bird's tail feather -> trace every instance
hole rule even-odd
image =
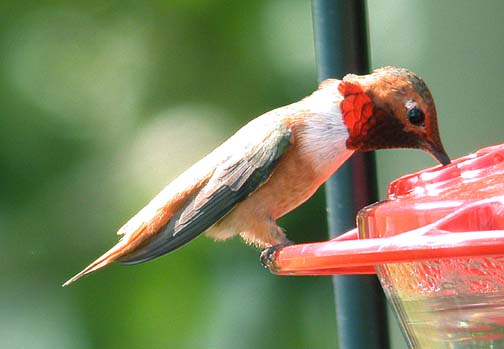
[[[64,283],[62,286],[65,287],[76,281],[83,276],[90,273],[102,268],[106,266],[119,258],[124,252],[125,242],[122,240],[114,246],[109,250],[93,262],[83,270]]]

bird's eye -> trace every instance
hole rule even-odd
[[[410,123],[416,126],[420,126],[424,124],[425,119],[425,115],[423,111],[420,109],[416,107],[415,107],[408,110],[407,115],[408,119]]]

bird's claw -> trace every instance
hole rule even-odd
[[[275,256],[278,250],[279,250],[286,246],[293,245],[294,243],[290,241],[287,241],[270,247],[265,249],[261,252],[260,259],[261,262],[264,267],[270,270],[274,269],[275,260]]]

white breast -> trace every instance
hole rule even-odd
[[[324,84],[324,87],[306,98],[300,103],[300,107],[309,111],[304,119],[303,126],[299,131],[297,135],[301,153],[306,155],[307,159],[318,172],[331,175],[342,163],[348,159],[354,151],[346,148],[346,141],[349,136],[348,130],[343,122],[340,109],[340,105],[342,98],[337,89],[338,82],[334,80],[334,84]]]

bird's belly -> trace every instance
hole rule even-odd
[[[298,156],[291,152],[286,154],[267,182],[238,205],[227,215],[207,232],[208,236],[218,240],[223,240],[237,234],[241,235],[244,240],[259,247],[265,247],[284,242],[285,238],[282,231],[276,224],[276,220],[306,201],[324,181],[312,168],[301,161]]]
[[[244,201],[243,203],[249,214],[254,211],[275,220],[289,212],[310,198],[325,180],[327,176],[323,173],[317,171],[304,159],[295,151],[286,154],[284,158],[272,174],[268,181]]]

